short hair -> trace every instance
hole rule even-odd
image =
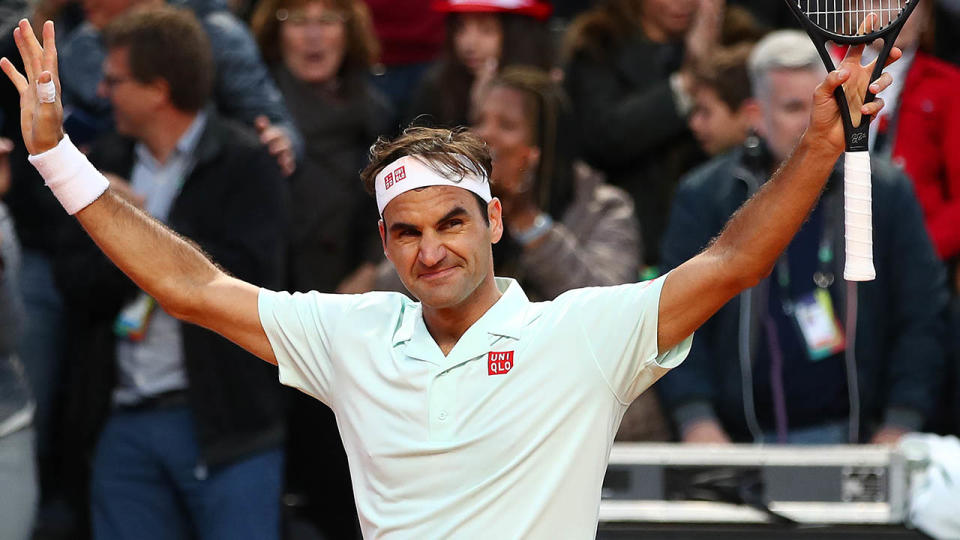
[[[820,71],[824,70],[818,51],[808,36],[798,30],[780,30],[769,34],[757,43],[750,55],[748,63],[753,95],[758,98],[764,97],[767,92],[767,77],[770,72],[776,70],[801,70]]]
[[[369,164],[360,172],[365,191],[375,196],[375,183],[377,175],[387,166],[401,157],[410,156],[421,156],[425,164],[433,168],[440,174],[448,176],[452,173],[461,177],[482,172],[489,181],[492,171],[492,159],[486,143],[476,135],[463,128],[449,129],[421,127],[408,127],[398,137],[391,139],[381,137],[369,148]],[[484,219],[487,221],[486,202],[477,197],[480,202]],[[466,158],[464,163],[458,156]]]
[[[210,98],[215,74],[210,43],[204,30],[191,11],[162,5],[134,9],[120,16],[104,28],[103,36],[106,49],[127,48],[129,52],[129,65],[132,77],[142,83],[150,83],[162,78],[169,85],[170,101],[177,109],[192,112],[201,110]]]
[[[361,0],[261,0],[251,18],[251,29],[266,63],[273,64],[281,61],[280,38],[280,29],[282,22],[279,17],[281,12],[304,8],[309,4],[317,2],[340,13],[344,19],[346,41],[344,55],[338,74],[365,72],[377,61],[380,53],[380,46],[375,34],[371,17],[367,5]]]
[[[751,83],[747,68],[747,61],[753,47],[747,43],[733,47],[717,49],[693,67],[692,75],[695,88],[707,88],[715,92],[717,97],[734,112],[748,99],[752,96]]]

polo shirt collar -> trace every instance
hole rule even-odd
[[[459,363],[489,352],[491,345],[500,338],[520,339],[527,324],[530,302],[521,287],[515,280],[507,278],[496,278],[496,284],[502,295],[493,306],[465,332],[446,358],[427,329],[422,314],[422,307],[420,303],[407,304],[401,315],[401,320],[394,335],[393,343],[394,347],[404,345],[404,355],[440,365]]]

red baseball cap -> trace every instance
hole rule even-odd
[[[548,1],[542,0],[435,0],[432,6],[434,10],[446,13],[475,13],[492,12],[513,13],[533,17],[537,19],[544,20],[548,18],[552,12],[552,6]]]

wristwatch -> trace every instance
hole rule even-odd
[[[539,239],[551,229],[554,222],[551,216],[545,212],[541,212],[535,217],[531,226],[521,231],[511,230],[511,237],[519,244],[525,247]]]

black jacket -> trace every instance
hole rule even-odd
[[[196,148],[196,164],[171,207],[168,226],[196,243],[218,264],[237,278],[268,288],[279,288],[282,282],[288,200],[284,181],[274,162],[252,132],[211,115]],[[183,323],[182,328],[185,367],[189,383],[188,396],[195,418],[202,456],[207,464],[220,464],[281,444],[284,434],[281,397],[276,369],[208,330]],[[137,286],[115,267],[75,222],[63,231],[56,266],[57,279],[68,304],[71,351],[68,363],[74,368],[70,374],[69,425],[82,448],[90,452],[110,406],[111,393],[116,381],[115,339],[111,326],[120,309],[138,292]],[[134,165],[134,140],[110,134],[96,144],[89,158],[100,169],[129,179]]]
[[[942,380],[944,365],[944,319],[948,298],[944,270],[932,247],[909,179],[882,161],[873,161],[874,253],[877,279],[857,285],[856,357],[864,435],[884,422],[918,430],[933,411]],[[741,327],[744,294],[730,301],[698,330],[691,351],[684,365],[665,376],[658,385],[663,399],[680,424],[714,413],[734,439],[748,438],[742,398],[739,337],[745,331],[754,358],[761,315],[765,313],[768,279],[753,289],[748,322]],[[662,246],[665,269],[673,268],[698,253],[718,234],[731,215],[767,177],[748,163],[741,148],[699,167],[680,183]],[[824,214],[836,216],[837,222],[824,225],[841,229],[842,175],[837,168],[819,205],[834,205],[835,210]],[[830,288],[841,321],[845,320],[846,306],[845,282],[838,278]],[[834,234],[834,275],[841,276],[843,264],[842,234]]]
[[[667,220],[667,213],[674,189],[680,177],[704,158],[688,129],[686,118],[679,114],[669,82],[669,76],[680,68],[683,51],[679,44],[660,44],[651,42],[638,32],[615,45],[604,45],[600,36],[605,32],[584,30],[584,46],[574,54],[568,67],[565,81],[580,125],[581,145],[584,158],[593,166],[606,174],[608,182],[626,190],[634,198],[643,241],[645,264],[656,265],[660,258],[659,245]]]

